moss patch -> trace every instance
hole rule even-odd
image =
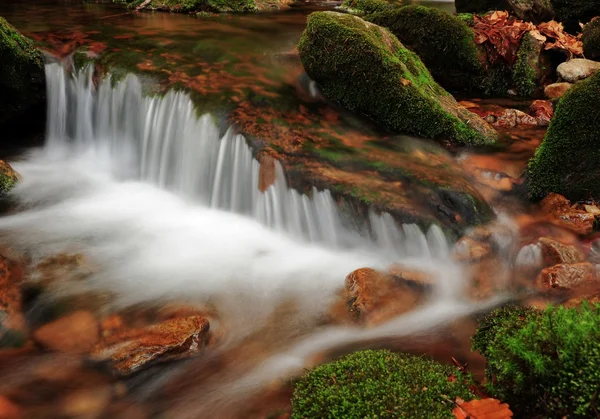
[[[354,16],[331,12],[317,12],[310,15],[298,47],[303,65],[309,76],[318,82],[327,97],[348,109],[364,114],[390,130],[436,139],[448,139],[458,144],[491,144],[497,139],[497,133],[479,118],[457,105],[456,101],[436,83],[417,55],[407,49],[388,30]]]
[[[174,12],[184,13],[213,12],[252,12],[258,10],[257,6],[253,0],[153,0],[145,8],[149,10],[154,10]],[[125,1],[130,8],[135,8],[142,4],[144,0],[135,0],[131,1]],[[122,3],[123,1],[118,1]]]
[[[351,13],[364,15],[369,14],[380,12],[393,9],[394,6],[384,0],[345,0],[340,7],[340,9],[347,11]]]
[[[600,19],[597,19],[584,26],[582,36],[582,40],[584,48],[584,53],[586,58],[591,59],[600,59]]]
[[[590,306],[584,303],[581,308],[550,307],[544,311],[514,307],[509,307],[495,311],[483,320],[473,339],[473,347],[487,358],[486,374],[488,379],[490,394],[508,403],[518,417],[578,417],[585,418],[598,417],[600,396],[600,305]]]
[[[538,87],[541,83],[543,75],[540,67],[541,53],[542,47],[534,37],[529,34],[525,34],[517,54],[517,58],[513,70],[512,78],[515,89],[519,96],[526,98],[535,96]]]
[[[292,419],[313,418],[424,418],[452,418],[453,401],[458,397],[468,401],[474,398],[465,381],[456,368],[440,364],[432,360],[420,357],[383,351],[366,350],[349,355],[337,361],[320,366],[309,372],[297,383],[292,400]],[[448,380],[453,375],[459,379]]]
[[[600,141],[600,87],[600,72],[578,83],[566,92],[558,104],[549,128],[542,143],[529,163],[528,172],[529,194],[532,199],[537,200],[544,198],[550,191],[561,194],[572,200],[585,199],[591,197],[600,198]]]

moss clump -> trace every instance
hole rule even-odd
[[[349,109],[364,114],[390,130],[436,139],[448,139],[459,144],[491,144],[497,139],[497,133],[479,118],[457,105],[456,101],[436,83],[417,55],[407,49],[386,29],[365,21],[355,16],[332,12],[317,12],[310,15],[298,47],[303,65],[310,77],[319,83],[326,97]]]
[[[508,403],[518,417],[598,417],[600,397],[600,306],[583,304],[580,309],[559,307],[551,307],[543,311],[513,307],[497,310],[484,319],[473,339],[473,349],[477,350],[487,358],[486,374],[489,381],[489,390],[492,395]]]
[[[456,369],[425,358],[385,351],[366,350],[349,355],[337,361],[322,365],[305,374],[296,385],[292,400],[292,419],[315,418],[425,418],[453,418],[453,402],[457,396],[469,401],[474,398],[463,378]],[[451,375],[459,378],[455,380],[448,380]]]
[[[393,9],[394,6],[384,0],[345,0],[340,7],[340,9],[356,14],[370,14],[384,11],[388,10]]]
[[[584,26],[582,36],[582,40],[584,48],[584,53],[586,58],[591,59],[596,59],[600,58],[600,18],[591,22]]]
[[[253,0],[152,0],[150,4],[146,6],[146,9],[164,11],[185,13],[212,12],[253,12],[259,10]],[[143,0],[126,1],[128,7],[135,8],[142,4]]]
[[[0,17],[0,127],[8,122],[23,117],[29,112],[41,108],[42,116],[45,102],[45,73],[42,54],[33,44],[30,40],[24,37],[11,25],[4,19]]]
[[[480,60],[474,34],[465,21],[458,16],[452,15],[444,11],[424,6],[408,6],[394,10],[375,14],[367,17],[370,22],[386,27],[408,48],[417,53],[437,81],[446,88],[457,90],[470,89],[480,84],[485,72]]]
[[[559,101],[554,116],[544,139],[529,163],[528,171],[529,197],[534,200],[543,199],[549,192],[555,192],[565,196],[571,200],[586,199],[590,197],[600,198],[600,141],[600,72],[574,85]]]
[[[513,84],[518,95],[525,98],[534,96],[538,87],[539,82],[538,71],[538,67],[540,64],[540,58],[541,46],[535,38],[529,34],[526,34],[523,39],[518,51],[517,56],[512,75]]]

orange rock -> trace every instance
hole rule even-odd
[[[538,286],[543,289],[548,289],[552,288],[559,289],[569,289],[580,284],[590,281],[594,281],[598,280],[596,266],[590,263],[584,262],[583,263],[569,264],[559,264],[542,270],[537,280]]]
[[[275,182],[276,173],[275,172],[275,160],[272,156],[263,153],[260,157],[259,182],[259,189],[262,193],[270,186]]]
[[[534,100],[531,104],[527,113],[531,115],[537,120],[539,126],[548,126],[554,114],[554,109],[552,104],[550,101],[542,100]]]
[[[542,211],[551,216],[553,221],[557,224],[578,234],[583,235],[587,235],[594,231],[594,227],[596,216],[593,212],[588,212],[571,206],[570,202],[564,197],[555,193],[551,193],[540,203]]]
[[[0,324],[3,330],[11,330],[21,334],[25,332],[25,321],[22,312],[22,294],[23,268],[19,264],[0,255]]]
[[[585,259],[583,253],[573,245],[566,245],[546,237],[539,238],[539,242],[543,257],[545,266],[551,266],[562,263],[569,264],[583,262]]]
[[[0,419],[17,419],[23,417],[23,413],[22,409],[7,398],[3,396],[0,396]]]
[[[545,96],[551,99],[556,99],[561,97],[574,85],[566,82],[562,82],[560,83],[556,83],[548,85],[544,90]]]
[[[60,404],[59,410],[64,417],[73,418],[98,418],[107,407],[111,399],[111,388],[108,386],[97,388],[98,387],[77,390],[65,396]]]
[[[188,357],[202,350],[206,344],[209,336],[209,323],[205,318],[198,316],[171,319],[155,325],[139,329],[129,329],[104,338],[93,350],[90,355],[91,360],[99,362],[108,362],[116,374],[123,376],[131,374],[154,362],[163,362]]]
[[[72,313],[53,322],[46,324],[34,332],[33,337],[36,342],[48,349],[54,351],[68,353],[85,353],[92,349],[99,339],[99,328],[98,323],[94,315],[87,311],[80,310]]]

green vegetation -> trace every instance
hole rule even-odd
[[[23,117],[29,112],[35,111],[43,114],[43,110],[45,103],[45,76],[43,58],[41,53],[30,40],[21,35],[17,30],[4,19],[0,17],[0,126],[15,119]]]
[[[145,7],[149,10],[155,10],[184,13],[207,12],[252,12],[258,10],[254,0],[152,0],[150,4]],[[136,8],[142,4],[144,0],[112,0],[119,3],[126,3],[131,8]]]
[[[530,161],[528,169],[529,195],[532,200],[543,199],[549,192],[555,192],[563,195],[572,200],[586,199],[590,197],[600,198],[600,174],[598,170],[600,164],[600,107],[600,72],[570,88],[559,102],[549,128],[543,141]]]
[[[392,9],[394,6],[384,0],[345,0],[340,7],[340,9],[356,14],[370,14],[384,11]]]
[[[18,180],[18,176],[16,172],[12,168],[9,164],[1,160],[0,161],[0,195],[4,194],[10,190],[15,185]]]
[[[586,58],[591,59],[600,59],[600,18],[595,20],[584,26],[582,36],[582,40],[584,48],[584,53]]]
[[[292,419],[317,418],[342,418],[346,419],[371,418],[452,418],[453,401],[458,397],[468,401],[474,398],[467,385],[467,378],[462,376],[456,368],[440,364],[432,360],[405,354],[397,354],[383,350],[368,350],[347,355],[337,361],[322,365],[306,373],[296,385],[292,400]],[[458,379],[448,380],[453,375]]]
[[[538,77],[536,69],[539,64],[540,56],[540,47],[535,38],[525,33],[517,54],[517,59],[513,68],[513,84],[519,96],[527,98],[535,95],[538,84]]]
[[[386,29],[365,21],[355,16],[332,12],[317,12],[310,15],[298,47],[303,65],[310,77],[319,83],[325,96],[350,110],[364,114],[385,127],[394,131],[436,139],[448,139],[458,144],[492,144],[497,138],[497,133],[479,118],[458,106],[455,100],[435,82],[417,55],[407,49]]]
[[[579,308],[550,307],[543,311],[512,306],[497,310],[481,321],[479,329],[473,338],[473,349],[477,350],[487,358],[486,372],[491,395],[507,402],[518,417],[598,417],[600,396],[600,305],[591,306],[585,303]]]

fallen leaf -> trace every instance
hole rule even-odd
[[[514,416],[508,404],[502,404],[499,400],[491,398],[487,398],[479,400],[474,400],[467,402],[459,403],[459,401],[456,402],[457,406],[453,410],[454,417],[457,419],[510,419]]]

